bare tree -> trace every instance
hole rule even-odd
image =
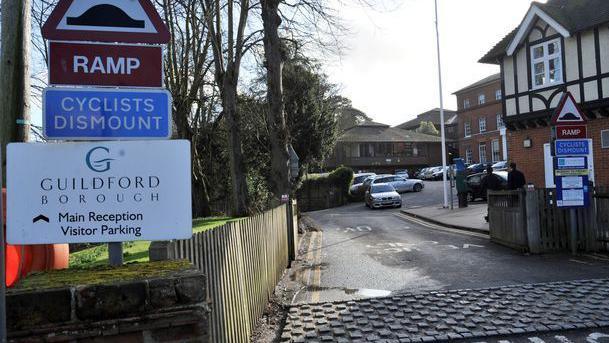
[[[210,134],[207,112],[212,110],[214,96],[207,96],[206,86],[209,80],[213,60],[210,56],[210,38],[204,21],[200,19],[204,14],[204,8],[199,0],[188,0],[174,1],[164,0],[160,6],[171,34],[165,58],[165,82],[173,97],[173,119],[175,126],[175,137],[191,141],[192,171],[192,189],[193,217],[211,216],[210,202],[203,160],[204,147],[206,139]]]
[[[209,32],[214,59],[215,79],[219,89],[222,107],[222,115],[226,121],[229,132],[228,142],[230,157],[230,168],[232,191],[233,215],[244,216],[249,213],[249,197],[246,177],[247,173],[244,161],[241,132],[241,121],[240,114],[237,108],[237,100],[238,94],[237,90],[241,66],[244,54],[258,42],[258,31],[248,32],[248,16],[251,9],[250,0],[205,0],[205,18]]]
[[[0,72],[0,149],[2,149],[2,160],[1,165],[4,170],[6,166],[6,145],[10,142],[27,142],[29,138],[30,104],[30,80],[29,76],[30,66],[30,23],[31,19],[30,6],[30,0],[2,0],[1,5],[2,10]]]
[[[284,58],[282,55],[282,46],[278,30],[281,23],[281,19],[278,7],[281,0],[261,0],[261,9],[264,31],[264,45],[267,75],[267,99],[269,107],[267,114],[267,123],[269,134],[269,140],[271,148],[271,174],[269,178],[269,184],[272,192],[276,198],[280,198],[284,194],[288,194],[290,189],[289,170],[289,157],[287,145],[288,139],[284,110],[282,76],[282,71],[284,63]]]

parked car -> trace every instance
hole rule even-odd
[[[407,179],[411,176],[409,176],[408,170],[404,169],[400,169],[402,170],[396,170],[395,175],[401,176]]]
[[[420,169],[414,173],[413,177],[417,178],[422,179],[422,177],[429,168],[430,167],[425,167]]]
[[[372,184],[370,188],[366,193],[365,198],[365,202],[366,206],[372,209],[379,208],[387,207],[391,207],[398,208],[402,206],[402,201],[401,197],[397,191],[395,190],[393,186],[389,184],[380,183],[378,184]]]
[[[433,178],[433,174],[438,171],[443,167],[439,166],[441,167],[431,167],[426,170],[420,177],[421,179],[426,180],[430,180]]]
[[[423,190],[424,184],[422,180],[416,179],[405,179],[404,177],[396,175],[382,175],[376,177],[371,181],[371,185],[378,184],[389,184],[393,186],[395,190],[399,193],[410,192],[419,192]]]
[[[485,172],[488,165],[489,164],[481,163],[475,163],[467,167],[466,171],[467,175],[471,175]]]
[[[382,177],[391,176],[388,174],[379,174],[381,175],[376,175],[370,176],[364,180],[364,181],[361,188],[364,193],[368,191],[369,190],[371,185],[375,179]]]
[[[501,162],[496,162],[496,163],[492,165],[493,170],[496,171],[503,171],[508,170],[509,165],[508,161],[499,161]]]
[[[487,196],[486,192],[482,188],[482,180],[488,175],[485,173],[477,173],[467,177],[466,182],[468,186],[468,191],[467,198],[468,202],[472,202],[477,199],[481,199],[485,201]],[[496,174],[501,180],[501,184],[504,189],[507,189],[507,179],[508,175],[507,171],[497,171],[492,173]]]
[[[359,174],[355,174],[350,189],[351,194],[356,194],[360,193],[363,194],[363,190],[362,187],[364,182],[368,177],[377,175],[374,173],[357,173]]]

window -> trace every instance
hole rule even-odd
[[[503,119],[501,114],[497,114],[496,119],[497,130],[498,129],[500,129],[504,127]]]
[[[479,144],[479,162],[483,164],[487,163],[486,148],[486,142],[485,144],[484,142]]]
[[[465,122],[464,125],[464,136],[467,137],[471,137],[471,123],[467,122]]]
[[[601,146],[604,150],[605,149],[609,148],[609,130],[602,130],[601,133]]]
[[[486,132],[487,128],[486,127],[486,118],[479,118],[479,132],[482,133]]]
[[[500,90],[496,90],[495,95],[495,99],[497,100],[501,100],[502,98],[502,91]]]
[[[473,151],[472,151],[471,147],[467,147],[466,152],[466,163],[468,164],[472,164],[473,160],[472,159],[473,155]]]
[[[464,109],[468,109],[470,107],[470,103],[469,99],[465,99],[463,102],[463,107]]]
[[[485,96],[484,94],[480,94],[478,97],[478,104],[481,105],[485,103]]]
[[[538,88],[557,84],[562,82],[562,71],[561,48],[559,39],[549,41],[531,47],[531,69],[533,81],[533,88]]]
[[[500,149],[499,140],[496,139],[492,141],[492,162],[497,162],[501,161],[501,154]]]

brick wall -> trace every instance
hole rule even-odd
[[[517,163],[519,169],[524,172],[528,182],[534,183],[536,187],[545,187],[545,181],[543,145],[550,141],[550,127],[543,127],[541,128],[513,131],[508,131],[508,151],[509,159]],[[590,120],[588,127],[588,136],[593,139],[596,185],[609,186],[609,149],[602,149],[601,144],[601,130],[609,130],[609,118]],[[532,148],[523,148],[523,141],[529,137],[532,141]]]
[[[502,141],[497,124],[497,115],[502,115],[502,102],[495,99],[495,91],[501,89],[501,84],[499,78],[498,80],[482,86],[457,93],[457,99],[459,108],[458,115],[458,123],[459,153],[462,158],[466,159],[466,150],[471,147],[472,153],[472,162],[477,163],[481,161],[479,153],[479,146],[483,143],[486,147],[486,162],[492,162],[492,140],[498,140],[500,156],[499,160],[503,160],[502,151]],[[486,118],[486,131],[480,134],[480,127],[479,123],[481,118]],[[465,123],[470,123],[471,133],[471,137],[465,137]],[[486,99],[485,103],[481,105],[478,104],[478,95],[484,94]],[[469,99],[470,104],[470,108],[463,108],[464,99]]]
[[[191,268],[170,276],[151,279],[127,281],[118,283],[29,290],[10,290],[6,296],[8,337],[10,342],[192,342],[209,342],[208,306],[206,296],[206,277],[196,270]]]

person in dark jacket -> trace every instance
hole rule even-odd
[[[494,191],[498,190],[502,190],[501,178],[497,175],[493,173],[493,169],[492,166],[488,166],[486,171],[486,175],[483,179],[481,185],[482,190],[484,194],[488,192],[490,190]]]
[[[508,175],[508,190],[515,190],[520,189],[524,187],[526,183],[526,181],[525,177],[523,173],[516,169],[516,165],[515,163],[511,163],[510,165],[510,169]]]
[[[493,191],[502,190],[502,183],[500,177],[493,173],[493,169],[492,166],[488,166],[486,171],[486,175],[483,179],[481,185],[482,190],[485,195],[489,191]],[[488,223],[488,211],[486,217],[485,215],[485,219]],[[488,200],[488,195],[487,198]]]

